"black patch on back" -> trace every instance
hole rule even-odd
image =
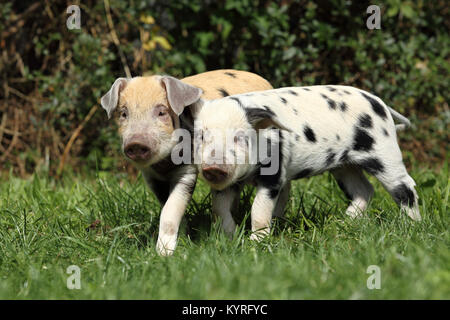
[[[308,141],[315,143],[316,141],[316,137],[314,131],[307,125],[305,125],[304,130],[304,134]]]
[[[235,74],[231,72],[227,72],[223,73],[231,77],[236,78],[237,77],[236,74]]]
[[[343,102],[340,102],[339,106],[342,112],[345,112],[348,108],[348,107],[346,103],[342,101]]]
[[[372,128],[373,124],[371,116],[366,113],[362,113],[358,118],[359,120],[359,126],[363,127],[364,128]]]
[[[345,90],[342,91],[348,95],[352,95],[351,94],[349,91]]]
[[[354,141],[353,145],[353,149],[356,151],[370,151],[372,148],[374,141],[374,140],[366,131],[361,129],[357,127],[355,131]]]
[[[365,170],[372,175],[375,175],[384,171],[384,166],[380,160],[378,158],[372,157],[373,158],[369,158],[359,161],[359,165]]]
[[[328,86],[326,87],[329,91],[333,92],[336,91],[336,88]]]
[[[281,97],[280,98],[280,99],[283,104],[287,104],[287,100],[285,98]]]
[[[389,135],[388,131],[384,128],[383,127],[383,132],[385,136],[389,137]]]
[[[409,188],[403,183],[402,183],[395,188],[392,193],[393,197],[397,203],[401,204],[402,205],[406,205],[412,208],[415,202],[415,197],[413,191]]]
[[[330,108],[334,110],[336,109],[336,102],[334,100],[330,99],[327,100],[327,101],[329,108]]]
[[[313,171],[313,170],[309,168],[306,168],[304,169],[298,173],[293,177],[294,181],[295,179],[299,179],[309,176]]]
[[[229,94],[225,89],[221,88],[217,89],[223,97],[225,97],[229,96]]]
[[[288,90],[288,93],[295,96],[298,96],[298,93],[292,90]]]
[[[337,133],[336,135],[336,139],[339,141],[340,141],[340,137]]]
[[[319,94],[323,97],[322,98],[326,99],[327,102],[329,107],[330,108],[334,110],[336,109],[336,102],[330,98],[326,95],[322,93],[321,94]]]
[[[337,183],[338,185],[345,195],[349,200],[353,200],[353,196],[350,194],[345,186],[345,185],[342,181],[338,180],[337,179]]]
[[[368,100],[371,105],[374,112],[384,120],[386,120],[387,119],[387,115],[385,110],[384,108],[378,101],[362,92],[361,93],[366,100]]]
[[[244,108],[248,122],[253,125],[260,121],[264,119],[270,119],[275,116],[274,112],[267,108],[268,109],[254,108]]]
[[[312,91],[308,88],[301,88],[306,91]]]

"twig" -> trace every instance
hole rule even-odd
[[[98,106],[94,105],[86,116],[82,122],[75,130],[72,134],[66,146],[65,146],[61,160],[57,170],[57,176],[59,177],[61,174],[67,157],[73,144],[86,124],[91,118],[94,114],[98,108]]]
[[[4,161],[11,151],[17,142],[18,141],[19,129],[19,116],[20,110],[16,109],[15,108],[14,125],[14,130],[13,137],[10,144],[4,153],[0,158],[0,163]]]
[[[131,78],[131,73],[126,61],[125,55],[124,54],[120,47],[120,42],[114,27],[114,24],[111,16],[109,0],[104,0],[105,9],[107,18],[107,22],[110,29],[110,31],[111,37],[118,50],[120,58],[124,68],[125,73],[127,77],[127,78]]]
[[[9,91],[10,91],[18,97],[30,102],[34,103],[40,100],[33,98],[31,98],[29,97],[24,94],[18,90],[12,87],[6,85],[6,89]]]
[[[6,126],[7,114],[6,112],[5,112],[2,117],[2,120],[0,126],[0,150],[3,151],[5,150],[1,144],[1,143],[3,139],[3,134]]]
[[[355,80],[359,78],[360,77],[360,73],[356,73],[354,76],[340,83],[342,85],[346,85],[353,84]]]

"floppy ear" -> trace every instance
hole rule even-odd
[[[276,127],[283,130],[293,131],[281,123],[277,116],[273,111],[266,107],[264,108],[245,108],[245,111],[247,119],[254,129],[258,130],[259,129],[265,129],[269,127]]]
[[[185,83],[175,78],[168,76],[163,76],[161,80],[164,84],[167,92],[168,101],[174,113],[178,116],[183,112],[185,106],[190,105],[199,100],[203,92],[200,88],[195,87]]]
[[[119,100],[119,96],[120,92],[124,89],[129,79],[123,78],[120,78],[116,79],[109,91],[101,98],[101,103],[102,107],[106,110],[108,117],[108,119],[110,119],[113,112],[116,108]]]

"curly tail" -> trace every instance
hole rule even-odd
[[[391,107],[387,106],[388,109],[394,119],[400,122],[401,122],[401,124],[397,124],[395,125],[396,129],[396,131],[402,131],[411,126],[411,122],[404,116],[399,113],[393,109]]]

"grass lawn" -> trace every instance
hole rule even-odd
[[[207,187],[200,181],[181,229],[177,250],[171,258],[158,257],[155,248],[158,226],[159,206],[140,178],[134,180],[122,174],[100,173],[94,179],[68,175],[61,181],[35,176],[27,180],[3,176],[0,181],[0,299],[427,299],[431,298],[450,299],[449,204],[449,173],[447,165],[436,175],[429,170],[414,168],[410,173],[417,182],[423,221],[416,223],[400,213],[393,200],[377,181],[370,177],[375,187],[375,196],[365,216],[355,220],[345,216],[346,201],[333,178],[328,174],[295,182],[284,218],[274,221],[274,233],[259,244],[248,240],[249,227],[248,214],[250,205],[243,200],[241,214],[235,219],[243,223],[233,239],[228,239],[212,221]],[[80,267],[81,290],[69,290],[66,285],[69,265]],[[381,275],[381,289],[368,290],[367,283],[369,265],[379,266]],[[251,198],[251,190],[247,190],[242,198]]]

